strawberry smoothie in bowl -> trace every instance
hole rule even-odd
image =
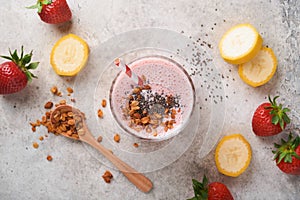
[[[148,56],[137,59],[127,65],[135,75],[136,73],[141,80],[138,85],[129,76],[131,73],[120,72],[114,80],[110,92],[110,105],[113,116],[119,125],[124,131],[143,139],[158,141],[164,140],[173,137],[182,131],[188,123],[192,114],[195,102],[195,90],[192,80],[184,69],[180,64],[169,58],[155,55],[156,56]]]

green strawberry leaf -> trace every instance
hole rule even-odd
[[[25,71],[25,74],[29,82],[33,81],[32,80],[31,73],[29,71]]]
[[[27,67],[27,69],[36,69],[38,67],[39,63],[40,62],[32,62],[34,63],[30,63]]]
[[[32,50],[30,54],[26,54],[22,60],[23,64],[25,65],[29,63],[30,63],[32,55]]]
[[[283,120],[287,123],[290,123],[290,118],[286,115],[288,114],[284,113],[282,115]]]
[[[208,181],[205,175],[203,178],[203,179],[202,183],[196,180],[197,179],[192,179],[194,192],[194,197],[187,200],[198,200],[207,199],[208,197]]]
[[[19,58],[17,54],[17,50],[16,49],[12,55],[11,53],[12,60],[16,62],[16,64],[19,60]]]
[[[284,130],[284,121],[283,120],[279,120],[279,123],[282,130]],[[276,124],[275,123],[275,125],[276,125]]]
[[[275,125],[277,125],[279,121],[279,116],[278,115],[274,115],[272,118],[272,123]]]
[[[5,59],[12,60],[12,58],[8,56],[0,56]]]

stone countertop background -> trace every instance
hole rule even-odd
[[[150,199],[185,199],[193,196],[191,178],[201,179],[205,173],[211,181],[219,181],[225,183],[231,191],[235,199],[254,199],[291,200],[300,198],[300,177],[283,174],[274,164],[272,152],[273,142],[277,142],[291,131],[299,134],[300,116],[300,58],[300,1],[296,0],[234,0],[220,1],[216,0],[206,1],[202,0],[152,1],[138,0],[134,1],[124,0],[105,1],[99,0],[68,0],[73,14],[73,22],[60,25],[49,25],[41,22],[35,11],[25,9],[25,7],[34,4],[35,0],[16,1],[18,0],[5,1],[1,0],[0,15],[0,55],[7,55],[8,48],[19,49],[22,44],[27,51],[34,50],[33,61],[40,61],[40,65],[35,74],[40,77],[18,94],[0,96],[0,125],[0,199]],[[105,41],[123,32],[150,27],[168,29],[194,38],[203,37],[212,45],[212,52],[215,65],[226,78],[224,79],[226,99],[226,116],[222,134],[242,133],[251,144],[253,155],[249,168],[237,178],[227,177],[219,173],[215,167],[213,151],[203,159],[198,158],[199,150],[196,140],[177,161],[166,167],[146,174],[154,182],[154,188],[149,194],[143,194],[130,184],[121,173],[112,169],[114,178],[111,184],[104,183],[101,176],[107,168],[87,152],[84,146],[64,138],[51,135],[42,142],[37,139],[46,131],[41,128],[32,134],[29,122],[39,119],[43,112],[43,106],[46,101],[59,99],[50,95],[49,89],[54,85],[64,89],[72,83],[54,73],[49,62],[49,57],[52,46],[59,38],[68,33],[74,33],[86,40],[92,50]],[[267,84],[258,88],[252,88],[243,83],[238,76],[236,66],[227,64],[220,58],[217,45],[221,37],[227,29],[239,23],[249,23],[255,26],[264,39],[264,43],[273,49],[278,59],[278,69],[273,79]],[[284,133],[270,138],[259,138],[254,136],[251,129],[251,119],[256,106],[265,101],[268,94],[273,96],[278,94],[283,97],[279,100],[293,109],[291,113],[292,123]],[[32,147],[33,141],[38,141],[40,146],[37,150]],[[46,160],[48,153],[54,157],[52,163]]]

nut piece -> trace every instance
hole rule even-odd
[[[99,143],[102,142],[102,138],[103,140],[102,136],[99,136],[97,139],[97,140]]]
[[[141,120],[142,124],[148,124],[150,122],[150,118],[148,115],[147,117],[143,117]]]
[[[57,94],[58,90],[56,86],[53,86],[50,90],[53,94]]]
[[[119,134],[115,134],[114,139],[115,142],[119,143],[120,141],[120,135]]]
[[[39,146],[40,145],[36,142],[34,142],[33,145],[33,147],[37,149]]]
[[[53,159],[51,155],[48,155],[47,158],[48,161],[52,161]]]
[[[44,105],[45,110],[46,109],[51,109],[53,106],[53,102],[49,101]]]
[[[58,88],[55,86],[53,86],[50,90],[54,95],[58,96],[62,96],[62,94],[59,90],[58,92]]]
[[[107,103],[105,99],[103,99],[101,104],[103,108],[106,107]]]
[[[139,147],[139,144],[138,143],[134,143],[133,145],[135,148]]]
[[[73,94],[73,89],[71,87],[67,87],[67,92],[71,94],[72,92]]]
[[[62,99],[64,100],[60,100],[59,103],[61,105],[66,105],[66,100]]]
[[[99,118],[103,118],[103,112],[100,108],[98,111],[98,116]]]
[[[102,175],[102,177],[106,183],[110,183],[112,178],[113,178],[113,176],[110,171],[106,170],[108,171],[104,171],[106,172]]]

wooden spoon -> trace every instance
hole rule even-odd
[[[52,112],[50,117],[51,121],[51,122],[54,126],[58,122],[56,117],[62,113],[72,112],[75,115],[79,116],[81,118],[82,126],[83,127],[78,130],[77,129],[78,135],[80,137],[73,137],[65,133],[60,134],[62,135],[69,138],[77,140],[80,140],[90,145],[99,151],[126,176],[127,179],[133,183],[136,187],[142,191],[147,193],[151,190],[153,186],[151,181],[146,177],[142,174],[138,172],[120,159],[116,156],[110,151],[100,144],[93,136],[86,125],[83,113],[81,112],[77,109],[71,106],[67,105],[61,105],[57,107],[56,107],[54,111]]]

